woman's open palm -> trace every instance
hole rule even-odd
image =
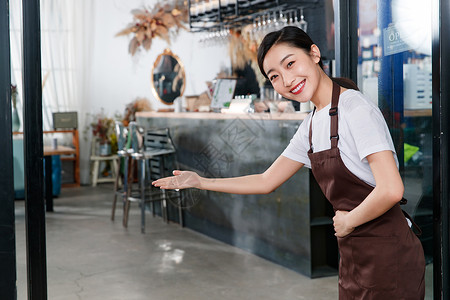
[[[189,171],[182,171],[177,170],[173,171],[173,176],[161,178],[151,183],[156,187],[160,187],[162,189],[177,189],[196,188],[200,188],[200,177],[197,173]]]

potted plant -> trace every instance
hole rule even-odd
[[[114,119],[106,116],[102,109],[102,112],[93,116],[93,119],[90,125],[92,130],[92,134],[98,144],[98,151],[100,156],[107,156],[113,153],[117,152],[117,139],[114,128],[115,128],[115,123]]]

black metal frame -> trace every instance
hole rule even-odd
[[[9,0],[0,0],[0,46],[0,86],[0,125],[0,141],[2,141],[2,159],[0,159],[0,169],[2,173],[0,177],[0,281],[0,299],[16,299],[17,295],[16,278],[16,259],[15,236],[14,194],[13,160],[11,114],[11,80],[9,18]]]
[[[40,0],[22,1],[23,13],[23,93],[24,104],[23,108],[24,124],[24,155],[25,177],[25,203],[27,246],[27,273],[28,299],[47,299],[47,287],[45,219],[43,164],[43,141],[42,118],[42,96],[40,28]]]
[[[335,55],[336,67],[336,77],[343,77],[351,79],[357,83],[358,48],[358,37],[357,30],[358,26],[357,13],[357,0],[341,1],[343,0],[334,0],[335,14],[335,47],[336,51]]]
[[[449,220],[450,211],[449,202],[449,186],[450,182],[449,157],[450,104],[448,102],[450,95],[449,82],[450,78],[449,73],[450,63],[450,59],[447,54],[450,52],[450,38],[447,32],[441,29],[450,27],[450,3],[446,0],[439,0],[434,2],[433,9],[432,28],[433,32],[432,47],[432,62],[433,112],[433,201],[434,253],[434,272],[433,276],[434,280],[434,299],[450,299],[449,258],[449,239],[450,235]]]

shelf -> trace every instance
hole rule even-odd
[[[237,0],[235,4],[229,5],[225,7],[220,7],[220,9],[212,10],[199,15],[189,15],[189,21],[191,32],[217,31],[225,27],[230,28],[241,27],[252,23],[258,17],[283,10],[283,11],[292,10],[298,10],[301,8],[312,8],[317,6],[320,0],[304,0],[300,1],[288,0],[253,0],[247,1]],[[190,0],[189,3],[189,8],[194,1]]]

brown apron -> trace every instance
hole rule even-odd
[[[424,280],[425,264],[423,249],[419,240],[408,225],[405,215],[398,204],[381,216],[356,228],[352,233],[342,238],[338,238],[338,243],[340,255],[339,272],[339,299],[378,299],[383,300],[398,299],[423,299],[425,292]],[[335,210],[350,211],[357,206],[369,195],[373,188],[349,171],[342,161],[338,147],[338,104],[340,92],[340,86],[333,82],[332,104],[329,113],[331,120],[330,133],[331,149],[313,153],[312,148],[312,121],[310,125],[309,135],[310,149],[308,153],[313,174],[325,195]]]

